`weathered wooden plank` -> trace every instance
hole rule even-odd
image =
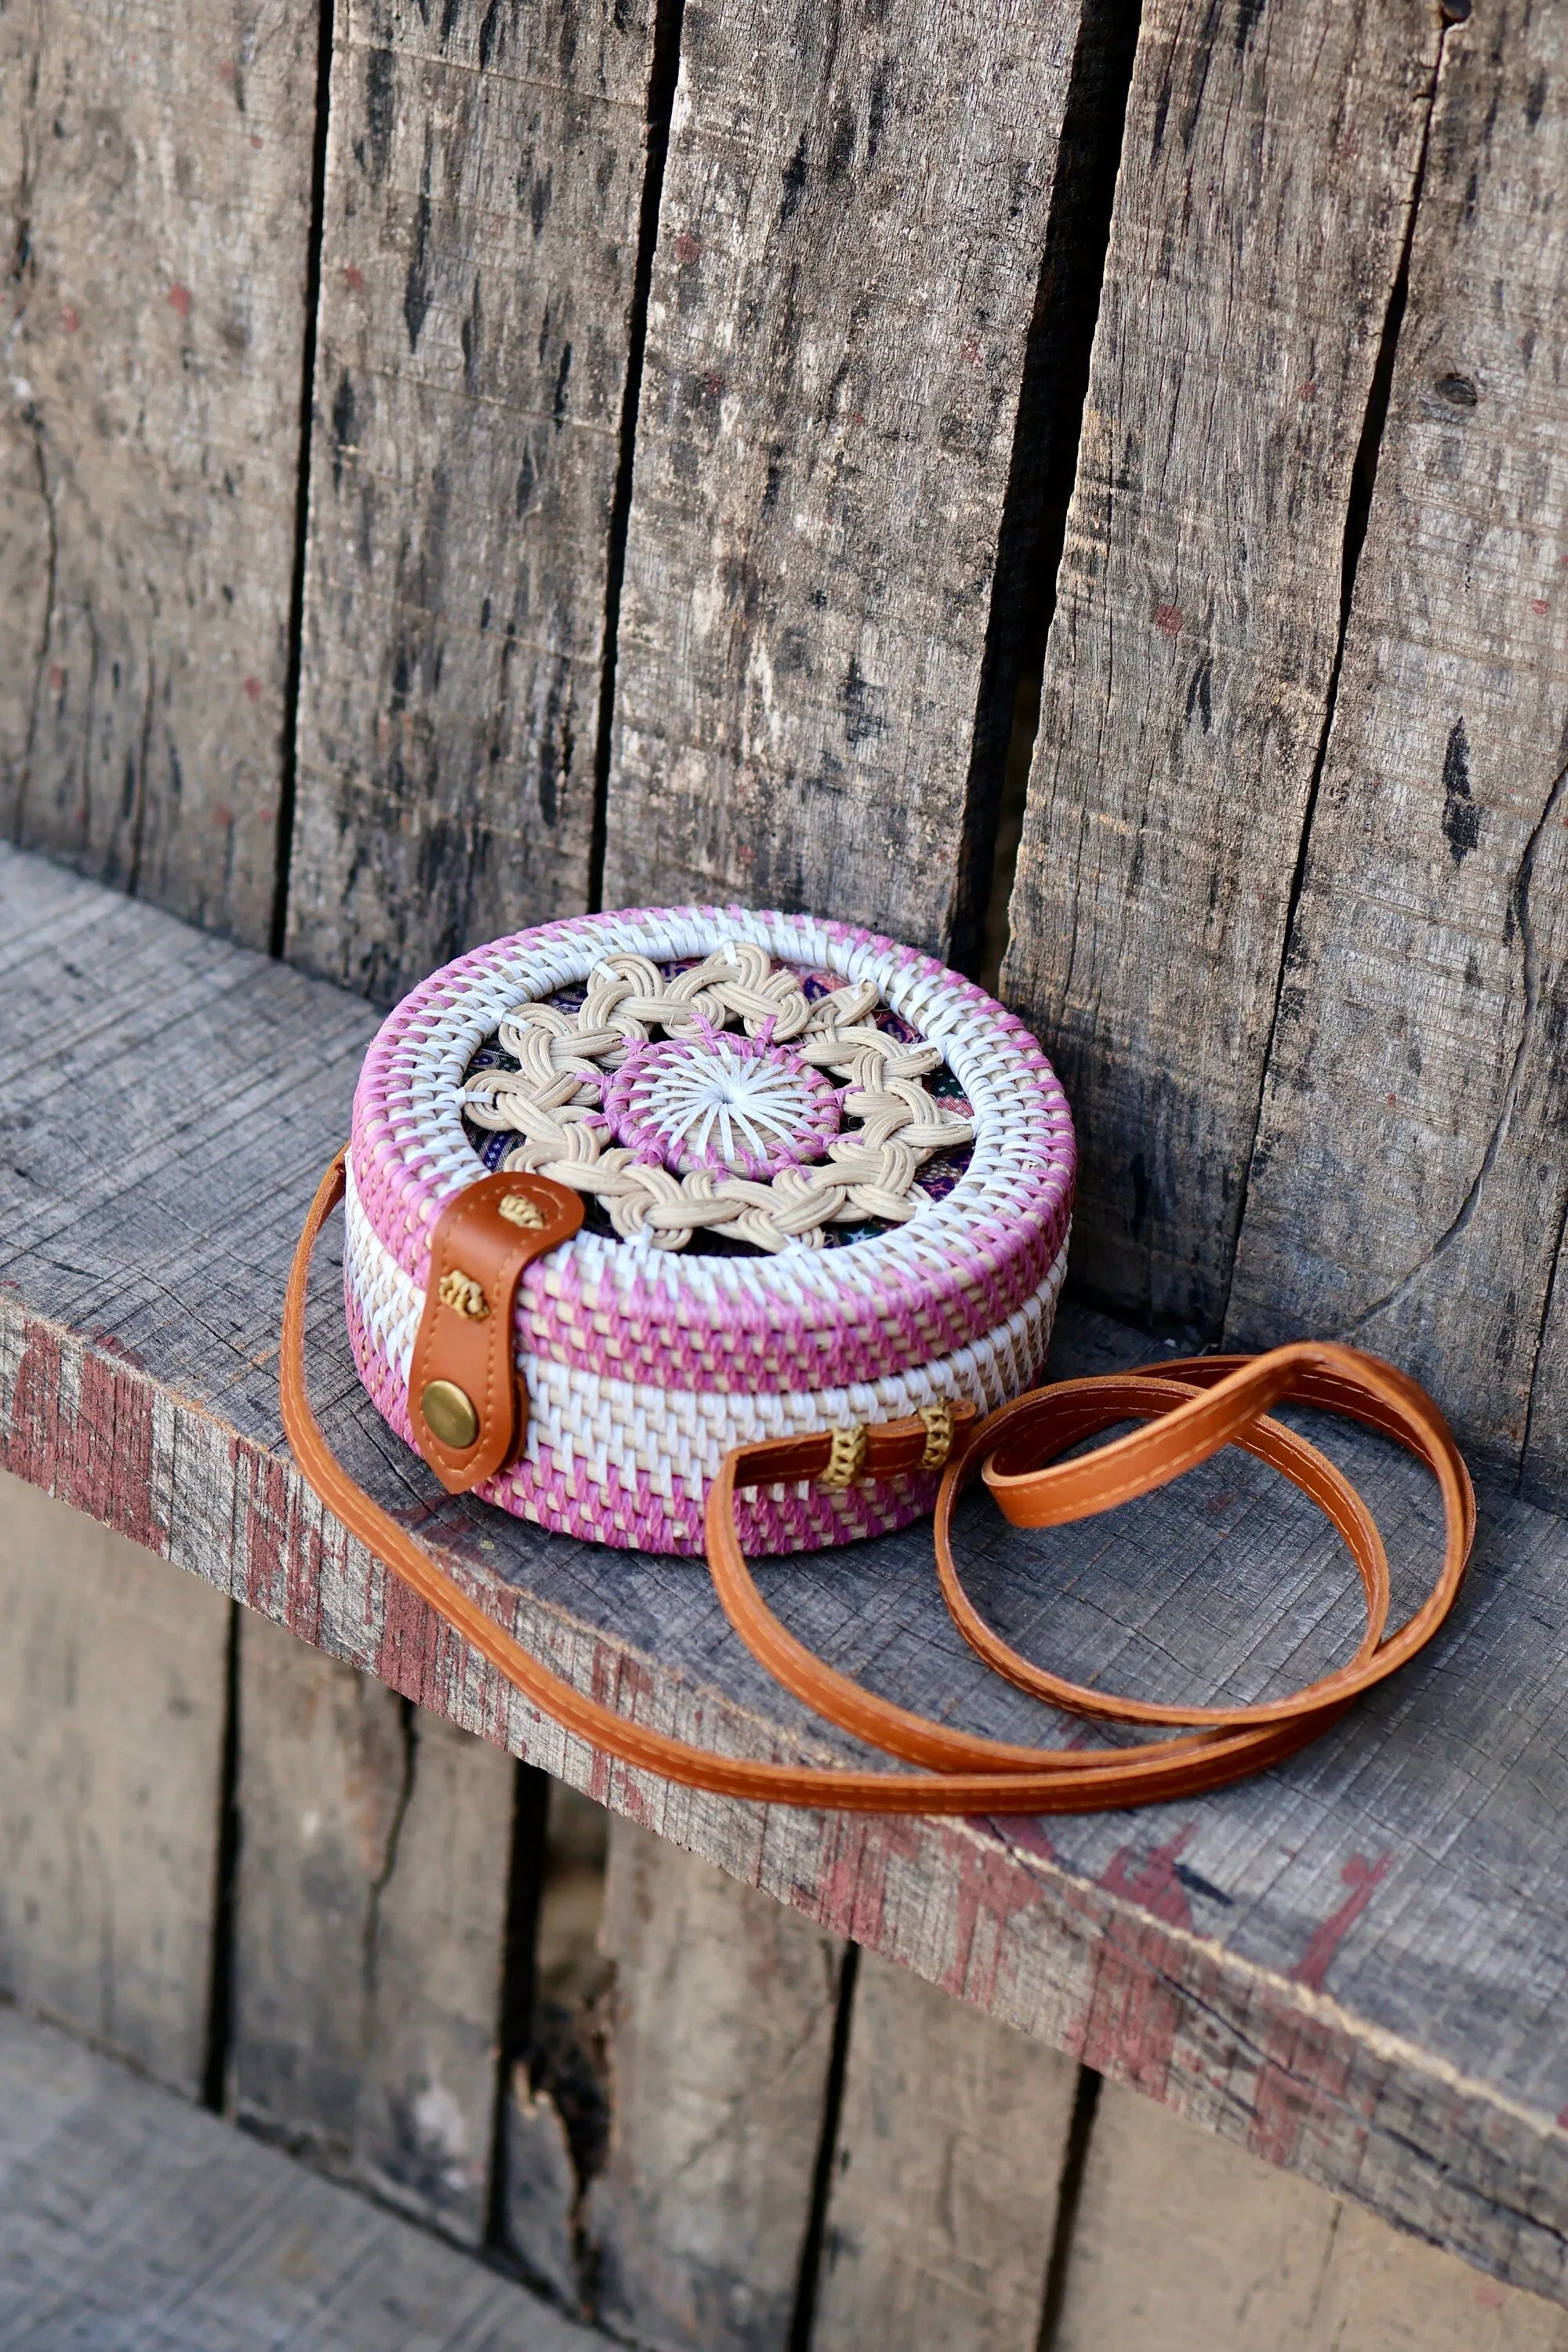
[[[1568,1530],[1484,1479],[1478,1552],[1462,1612],[1444,1643],[1287,1767],[1185,1808],[1029,1823],[775,1818],[610,1769],[497,1686],[313,1505],[281,1452],[275,1408],[276,1317],[296,1218],[343,1120],[368,1013],[331,988],[8,851],[0,862],[0,1436],[5,1466],[143,1541],[434,1711],[495,1739],[819,1922],[1239,2142],[1521,2284],[1568,2300],[1568,2049],[1550,2023],[1568,1994],[1568,1893],[1560,1828],[1568,1802]],[[1240,1460],[1219,1463],[1131,1511],[1034,1538],[1000,1530],[977,1496],[961,1528],[972,1581],[1015,1638],[1068,1669],[1141,1690],[1251,1696],[1341,1655],[1358,1624],[1341,1555],[1304,1504]],[[843,1754],[738,1652],[698,1568],[554,1539],[438,1491],[377,1420],[353,1380],[330,1251],[310,1308],[312,1388],[342,1456],[527,1643],[642,1720],[749,1754]],[[939,1607],[924,1528],[880,1543],[768,1567],[768,1589],[801,1633],[893,1696],[1012,1738],[1051,1737],[1051,1718],[978,1668]],[[1374,1439],[1332,1436],[1381,1519],[1404,1596],[1430,1559],[1434,1519],[1421,1474]],[[1060,1319],[1052,1360],[1058,1372],[1137,1359],[1150,1342],[1076,1309]]]
[[[1054,2352],[1560,2352],[1568,2343],[1568,2319],[1560,2308],[1479,2277],[1450,2256],[1402,2237],[1373,2217],[1197,2132],[1131,2092],[1109,2084],[1097,2110],[1067,2273],[1065,2297]]]
[[[1079,42],[1079,1],[900,0],[870,16],[689,0],[653,275],[618,650],[605,901],[727,899],[828,910],[940,950],[966,924],[990,845],[1016,675],[1016,644],[986,668],[988,628],[1015,629],[1030,534],[1026,525],[999,551],[1061,130]]]
[[[563,2320],[506,2279],[199,2110],[147,2084],[60,2033],[0,2010],[0,2334],[8,2347],[130,2346],[146,2352],[588,2352],[604,2340]]]
[[[812,2346],[818,2352],[1037,2352],[1043,2298],[1079,2072],[1068,2059],[968,2009],[903,1969],[868,1953],[857,1972],[842,2106],[835,2148]]]
[[[822,2132],[843,1945],[780,1906],[628,1823],[612,1827],[603,1941],[616,1968],[611,2024],[612,2123],[607,2165],[587,2196],[585,2223],[598,2263],[598,2316],[613,2334],[668,2352],[782,2352],[789,2345]]]
[[[1075,489],[1058,585],[1003,991],[1037,1025],[1072,1099],[1082,1151],[1073,1250],[1077,1277],[1111,1303],[1218,1331],[1262,1079],[1299,839],[1316,767],[1339,633],[1342,557],[1354,463],[1412,195],[1440,35],[1438,13],[1421,8],[1345,9],[1331,0],[1267,11],[1248,0],[1154,0],[1140,35]]]
[[[1390,403],[1251,1171],[1230,1322],[1244,1341],[1300,1328],[1341,1332],[1404,1364],[1435,1389],[1467,1440],[1516,1466],[1525,1448],[1542,1326],[1568,1202],[1568,1069],[1562,1045],[1568,1017],[1568,580],[1563,559],[1568,523],[1568,229],[1561,215],[1568,158],[1568,28],[1556,14],[1510,0],[1447,33]],[[1537,1475],[1568,1470],[1568,1392],[1550,1380],[1534,1412]]]
[[[460,2242],[479,2243],[486,2224],[499,2048],[503,1937],[515,1769],[504,1754],[248,1613],[240,1652],[239,1852],[231,2101],[243,2122],[375,2191]]]
[[[0,126],[4,126],[6,400],[0,420],[0,474],[10,506],[0,590],[0,830],[200,922],[254,942],[268,938],[274,896],[295,517],[318,15],[313,0],[237,0],[216,12],[202,0],[33,0],[0,14]]]
[[[194,2097],[203,2089],[208,2032],[230,1608],[217,1594],[117,1535],[0,1472],[0,1987],[132,2059],[154,2077]]]
[[[462,947],[587,904],[611,523],[627,371],[655,21],[654,0],[567,0],[529,10],[462,0],[433,16],[409,0],[341,0],[335,21],[314,423],[296,836],[289,879],[289,953],[389,1000]]]

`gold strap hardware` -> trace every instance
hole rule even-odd
[[[919,1465],[923,1471],[943,1467],[951,1452],[954,1430],[954,1420],[951,1402],[943,1400],[918,1409],[918,1416],[927,1430],[927,1443]]]
[[[819,1475],[819,1483],[831,1489],[845,1490],[859,1477],[867,1448],[867,1433],[864,1425],[853,1424],[847,1427],[835,1429],[830,1433],[831,1448],[828,1465]]]

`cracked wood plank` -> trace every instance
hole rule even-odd
[[[984,896],[1017,663],[1018,609],[1035,517],[1010,512],[1009,482],[1063,124],[1076,64],[1097,75],[1098,55],[1079,58],[1079,1],[905,0],[860,15],[688,0],[652,284],[618,646],[605,902],[729,900],[828,911],[939,950],[963,944]]]
[[[587,2193],[584,2227],[597,2261],[597,2318],[613,2335],[660,2352],[788,2352],[823,2126],[844,1944],[703,1861],[619,1820],[612,1824],[602,1945],[616,1965],[610,2023],[611,2131],[605,2168]]]
[[[389,1002],[463,947],[587,905],[609,548],[644,178],[654,0],[559,0],[531,11],[453,0],[437,16],[410,0],[341,0],[335,17],[312,454],[297,817],[289,889],[289,954]]]
[[[0,16],[0,231],[9,260],[0,312],[0,831],[206,926],[255,943],[267,940],[273,908],[289,650],[318,17],[312,0],[18,0]]]
[[[299,1217],[345,1121],[353,1076],[374,1021],[361,1001],[13,851],[0,851],[0,1466],[76,1505],[417,1703],[493,1741],[958,1997],[1510,2281],[1568,2302],[1568,2044],[1551,2027],[1568,1995],[1568,1528],[1486,1479],[1472,1580],[1444,1641],[1300,1756],[1241,1787],[1155,1812],[1022,1822],[860,1821],[730,1805],[611,1767],[532,1712],[437,1625],[312,1500],[281,1448],[275,1392],[278,1311]],[[1243,1699],[1316,1671],[1355,1642],[1361,1622],[1342,1553],[1304,1501],[1241,1456],[1210,1465],[1165,1494],[1078,1528],[1020,1537],[967,1502],[959,1535],[973,1587],[1012,1640],[1105,1686]],[[331,1248],[308,1318],[312,1392],[342,1458],[525,1643],[640,1720],[743,1754],[828,1758],[847,1752],[741,1654],[699,1569],[559,1539],[441,1492],[377,1418],[353,1376]],[[799,1633],[894,1697],[1013,1739],[1058,1737],[1054,1717],[981,1670],[940,1607],[925,1528],[877,1543],[768,1565],[769,1591]],[[1328,1435],[1384,1528],[1401,1607],[1430,1567],[1435,1517],[1419,1472],[1369,1434]],[[1058,1374],[1139,1360],[1150,1342],[1077,1307],[1060,1318],[1051,1360]]]
[[[1378,2219],[1196,2132],[1133,2093],[1111,2084],[1100,2095],[1089,2144],[1054,2352],[1568,2352],[1568,2316],[1557,2306],[1482,2278],[1445,2253],[1402,2238]]]
[[[956,2007],[944,1993],[877,1955],[866,1954],[857,1971],[842,2107],[834,2151],[812,2352],[865,2352],[882,2345],[907,2352],[1036,2352],[1079,2072],[1068,2059],[970,2010]]]
[[[1538,1349],[1568,1201],[1563,1138],[1568,1115],[1568,418],[1561,394],[1568,358],[1568,29],[1553,12],[1501,0],[1447,33],[1393,384],[1322,782],[1286,966],[1236,1270],[1229,1328],[1247,1345],[1303,1328],[1343,1335],[1402,1364],[1432,1388],[1467,1442],[1516,1469],[1531,1440],[1532,1475],[1568,1494],[1568,1391],[1555,1339],[1537,1385]]]
[[[1280,9],[1248,0],[1152,0],[1140,35],[1073,499],[1057,591],[1002,992],[1037,1028],[1073,1103],[1081,1154],[1073,1243],[1076,1277],[1110,1305],[1218,1332],[1261,1085],[1297,851],[1321,743],[1340,626],[1341,562],[1354,463],[1414,188],[1440,37],[1436,10],[1415,0],[1365,11],[1319,0]]]
[[[247,2126],[469,2245],[483,2239],[489,2191],[515,1767],[497,1749],[248,1612],[241,1622],[238,1805],[240,1822],[230,2105]]]
[[[0,2010],[0,2334],[10,2346],[110,2345],[153,2352],[603,2352],[603,2339],[560,2318],[517,2286],[404,2221],[331,2184],[48,2027]]]
[[[204,2088],[212,1972],[226,1659],[232,1608],[128,1540],[0,1473],[0,1984],[6,1993],[90,2037],[192,2098]]]

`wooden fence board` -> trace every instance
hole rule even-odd
[[[789,2345],[822,2128],[843,1949],[842,1942],[699,1860],[621,1821],[612,1826],[602,1942],[616,1966],[611,2033],[613,2121],[607,2164],[586,2200],[585,2226],[598,2260],[598,2316],[613,2334],[661,2352],[781,2352]]]
[[[951,1996],[872,1953],[858,1968],[842,2107],[835,2148],[812,2352],[1035,2352],[1079,2072],[1069,2060],[952,2000]]]
[[[210,1589],[76,1512],[0,1473],[0,1988],[133,2060],[152,2075],[193,2097],[203,2089],[211,1984],[229,1605]]]
[[[410,0],[341,0],[336,12],[314,421],[297,826],[289,893],[290,954],[389,1001],[464,946],[586,905],[610,530],[626,374],[653,37],[654,0],[566,0],[528,10],[457,0],[434,16]]]
[[[603,2339],[557,2316],[518,2287],[402,2220],[330,2183],[50,2029],[0,2010],[0,2337],[18,2352],[88,2345],[142,2352],[603,2352]]]
[[[1562,2352],[1568,2344],[1568,2316],[1558,2307],[1478,2276],[1447,2254],[1401,2237],[1382,2221],[1219,2142],[1209,2141],[1129,2090],[1108,2084],[1096,2114],[1067,2273],[1062,2317],[1052,2352]]]
[[[241,1840],[236,1939],[233,2100],[240,2119],[374,2189],[451,2236],[477,2244],[486,2223],[499,2042],[501,1958],[515,1769],[503,1754],[259,1619],[246,1615],[241,1646],[239,1804]]]
[[[993,777],[971,775],[1014,435],[1079,18],[1078,0],[1037,8],[1005,0],[895,0],[872,15],[689,0],[651,292],[617,665],[605,903],[742,899],[837,913],[935,949],[950,945],[977,877],[966,870],[996,791],[1014,680],[994,685],[1003,731]]]
[[[1300,835],[1320,745],[1339,630],[1341,560],[1352,470],[1413,189],[1439,37],[1437,11],[1414,6],[1358,10],[1327,0],[1268,11],[1249,0],[1153,0],[1140,35],[1075,489],[1058,579],[1003,991],[1037,1025],[1072,1099],[1082,1153],[1073,1249],[1077,1276],[1110,1302],[1218,1331],[1260,1088]]]
[[[531,1712],[447,1638],[310,1499],[281,1449],[275,1404],[277,1310],[297,1219],[342,1125],[368,1020],[363,1003],[11,851],[0,859],[0,1454],[4,1464],[468,1729],[486,1734],[807,1916],[1236,2140],[1521,2284],[1568,2300],[1568,2048],[1548,2025],[1568,1993],[1568,1900],[1560,1828],[1568,1800],[1568,1529],[1485,1479],[1477,1556],[1460,1616],[1444,1642],[1288,1766],[1185,1808],[1032,1822],[850,1821],[723,1804],[605,1764]],[[1115,1517],[1022,1539],[967,1504],[961,1536],[973,1582],[1016,1640],[1067,1666],[1156,1692],[1223,1686],[1240,1697],[1325,1662],[1358,1620],[1318,1517],[1247,1462],[1220,1463]],[[748,1754],[844,1754],[739,1654],[704,1579],[689,1562],[603,1553],[445,1496],[378,1420],[353,1377],[330,1248],[309,1314],[312,1391],[343,1458],[526,1643],[641,1720]],[[940,1608],[924,1528],[878,1543],[769,1567],[769,1588],[800,1634],[899,1698],[1011,1738],[1049,1736],[1050,1717],[982,1672]],[[1430,1565],[1433,1514],[1422,1475],[1370,1435],[1332,1437],[1388,1538],[1398,1600]],[[1052,1359],[1059,1372],[1138,1360],[1151,1343],[1078,1307],[1061,1317]]]
[[[1561,392],[1568,364],[1568,27],[1557,14],[1507,0],[1447,34],[1391,398],[1248,1189],[1230,1319],[1238,1338],[1253,1341],[1301,1328],[1342,1333],[1398,1361],[1433,1387],[1467,1439],[1515,1465],[1522,1454],[1547,1293],[1568,1207],[1568,1064],[1562,1050],[1568,1025],[1568,418]],[[1536,1410],[1540,1458],[1564,1466],[1568,1394],[1552,1382]]]
[[[216,12],[205,0],[34,0],[0,15],[0,124],[5,133],[6,311],[0,323],[8,383],[0,419],[0,478],[12,508],[0,587],[0,829],[204,924],[254,942],[266,940],[272,915],[287,684],[319,9],[312,0],[235,0]]]

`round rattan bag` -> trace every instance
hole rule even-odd
[[[526,1434],[513,1461],[476,1490],[510,1513],[604,1543],[700,1555],[705,1494],[728,1450],[759,1439],[895,1419],[962,1398],[988,1412],[1033,1384],[1043,1364],[1065,1261],[1076,1155],[1068,1104],[1037,1044],[1000,1004],[930,958],[872,934],[804,916],[686,908],[606,914],[555,923],[481,947],[429,977],[389,1016],[369,1053],[356,1093],[346,1195],[345,1296],[360,1377],[386,1420],[410,1444],[409,1371],[430,1272],[430,1229],[456,1193],[487,1173],[529,1171],[571,1187],[585,1205],[582,1230],[525,1268],[517,1294],[514,1355],[529,1396]],[[892,1529],[932,1507],[936,1471],[830,1487],[818,1483],[755,1493],[741,1507],[741,1533],[753,1553],[810,1549]]]

